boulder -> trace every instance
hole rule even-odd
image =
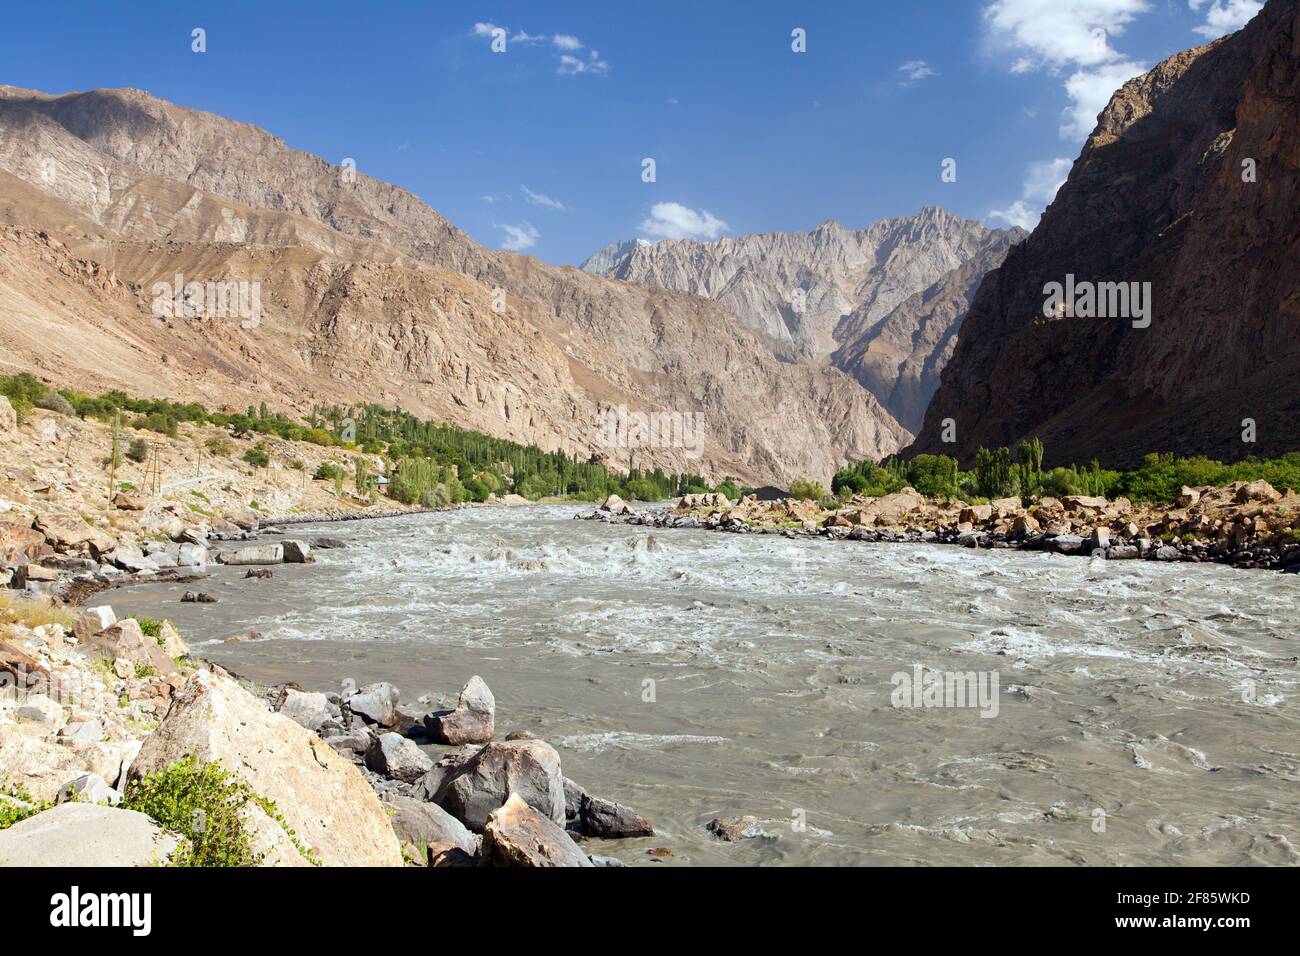
[[[1110,547],[1111,542],[1110,531],[1107,527],[1101,526],[1093,529],[1090,539],[1090,548],[1104,550]]]
[[[1063,499],[1065,510],[1072,513],[1079,513],[1103,510],[1108,506],[1107,498],[1094,496],[1068,496]]]
[[[178,672],[179,668],[154,638],[144,635],[137,621],[133,618],[125,618],[99,633],[84,640],[81,645],[88,653],[110,661],[124,659],[133,663],[152,667],[157,675],[166,675]]]
[[[878,498],[862,508],[864,523],[882,526],[890,526],[899,524],[905,516],[925,504],[925,498],[909,487],[898,492]]]
[[[990,520],[994,510],[991,504],[969,506],[962,509],[959,514],[959,522],[970,522],[972,525]]]
[[[1054,537],[1047,539],[1044,544],[1045,550],[1052,552],[1064,554],[1078,554],[1083,552],[1086,547],[1085,539],[1078,535],[1066,534],[1059,534]]]
[[[615,514],[623,514],[630,513],[630,509],[624,500],[618,494],[609,494],[599,507],[599,510],[609,512]]]
[[[433,761],[411,740],[396,732],[390,732],[379,736],[366,754],[366,764],[371,770],[388,778],[413,784],[433,768]]]
[[[311,547],[305,542],[292,539],[286,539],[280,543],[283,550],[283,559],[285,563],[311,563],[315,560],[311,553]]]
[[[500,499],[500,503],[508,507],[515,507],[527,505],[531,503],[528,499],[517,494],[505,494]]]
[[[137,511],[143,511],[145,508],[145,503],[138,497],[129,494],[125,492],[118,492],[114,497],[112,501],[113,507],[120,510]]]
[[[153,866],[165,861],[178,847],[181,838],[167,832],[143,813],[85,803],[67,802],[26,819],[0,832],[0,866],[69,867],[120,867]]]
[[[146,739],[131,769],[132,780],[165,768],[189,754],[202,761],[217,761],[247,783],[252,790],[275,804],[286,825],[326,865],[362,866],[401,865],[402,859],[397,839],[376,794],[356,768],[317,737],[283,715],[266,711],[260,702],[231,679],[208,672],[197,672],[176,693],[168,716]],[[267,853],[267,863],[294,863],[302,861],[283,829],[256,804],[248,804],[243,811],[254,833],[254,849]]]
[[[489,743],[442,782],[434,800],[476,832],[482,831],[490,814],[504,803],[512,793],[518,794],[531,807],[561,826],[565,823],[565,797],[559,755],[549,744],[539,740]]]
[[[286,688],[277,708],[279,712],[301,726],[314,733],[318,733],[325,722],[340,715],[340,709],[328,700],[325,694],[316,692],[306,692],[291,688]]]
[[[66,724],[59,731],[58,736],[61,741],[66,741],[77,744],[84,743],[95,743],[106,739],[103,727],[99,720],[93,719],[91,720],[77,721]]]
[[[61,804],[71,801],[76,802],[117,806],[122,801],[122,794],[108,785],[99,774],[85,774],[67,783],[60,790],[55,802]]]
[[[114,785],[121,785],[122,767],[133,754],[133,747],[124,742],[80,744],[74,741],[32,736],[26,733],[0,733],[0,770],[5,782],[21,785],[34,800],[52,802],[66,782],[92,772]]]
[[[446,744],[486,743],[492,739],[494,734],[494,697],[485,682],[475,674],[462,688],[457,706],[453,711],[427,714],[424,721],[427,730],[435,741]]]
[[[1019,539],[1025,539],[1036,533],[1040,530],[1040,524],[1031,514],[1023,514],[1016,517],[1011,530],[1012,537]]]
[[[325,550],[346,548],[346,542],[340,539],[332,537],[319,537],[311,540],[310,545],[313,549]]]
[[[188,657],[190,652],[188,647],[174,625],[169,620],[164,620],[160,627],[160,633],[157,640],[166,655],[171,658]]]
[[[598,797],[593,797],[568,778],[564,778],[566,820],[570,828],[588,837],[615,839],[654,835],[654,829],[649,822],[626,806]]]
[[[109,557],[113,564],[125,571],[136,573],[144,571],[159,571],[159,563],[144,555],[140,548],[133,545],[119,544]]]
[[[14,715],[18,720],[47,725],[52,731],[62,727],[65,723],[63,707],[56,701],[44,694],[28,694],[16,709]]]
[[[208,550],[204,545],[192,543],[182,543],[177,548],[176,565],[182,568],[199,568],[206,567],[208,560]]]
[[[185,591],[181,598],[181,603],[217,603],[218,599],[212,595],[205,592]]]
[[[1237,503],[1264,502],[1271,502],[1279,500],[1282,496],[1269,482],[1261,479],[1247,483],[1241,483],[1237,486],[1234,498]]]
[[[1197,489],[1187,486],[1182,486],[1179,494],[1176,499],[1177,506],[1181,508],[1187,508],[1198,503],[1201,497],[1201,492]]]
[[[16,411],[7,397],[0,395],[0,433],[8,433],[16,431],[18,427]]]
[[[230,522],[243,531],[253,531],[257,529],[260,522],[260,518],[259,514],[251,509],[245,508],[230,516]]]
[[[36,518],[35,528],[42,533],[49,544],[60,550],[69,550],[78,548],[84,545],[101,554],[107,554],[116,548],[116,541],[109,535],[93,527],[80,517],[52,514],[46,514]]]
[[[389,682],[379,682],[364,686],[359,692],[347,698],[345,702],[350,710],[370,723],[385,727],[390,727],[396,725],[399,691]]]
[[[440,853],[452,848],[458,849],[471,857],[477,856],[480,839],[438,805],[398,795],[389,795],[383,800],[393,828],[407,858],[419,865],[425,865]]]
[[[222,564],[232,566],[267,565],[274,565],[284,563],[285,558],[283,546],[278,543],[255,545],[235,550],[220,551],[217,555],[217,561]]]
[[[716,818],[707,823],[707,829],[720,839],[726,842],[737,842],[742,839],[759,835],[757,818],[749,815],[733,818]]]
[[[1023,507],[1021,499],[1017,497],[1008,497],[991,500],[989,506],[992,511],[1003,517],[1018,515],[1023,512]]]
[[[509,867],[592,867],[592,863],[560,825],[547,816],[532,809],[518,793],[511,793],[503,804],[489,815],[485,823],[480,854],[480,864],[484,866]]]

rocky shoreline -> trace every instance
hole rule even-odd
[[[142,795],[172,785],[172,776],[215,764],[254,796],[239,812],[242,861],[259,865],[514,866],[622,866],[620,861],[583,850],[583,841],[654,836],[653,825],[626,806],[588,793],[563,773],[556,749],[522,729],[497,737],[495,698],[480,677],[469,678],[452,709],[434,710],[428,698],[404,707],[397,688],[385,681],[360,687],[345,679],[339,693],[311,692],[292,683],[257,689],[212,663],[192,658],[179,634],[165,621],[156,636],[147,635],[133,617],[119,620],[109,606],[83,610],[69,626],[70,613],[48,605],[45,612],[61,619],[28,626],[20,620],[6,625],[0,656],[0,865],[139,865],[195,862],[207,836],[140,811]]]
[[[881,543],[949,544],[970,548],[1040,551],[1098,559],[1227,564],[1237,568],[1300,573],[1300,496],[1288,489],[1284,495],[1262,480],[1221,487],[1183,488],[1177,503],[1169,507],[1136,505],[1129,500],[1082,496],[1001,499],[979,504],[928,499],[910,488],[878,498],[859,496],[830,510],[815,502],[792,499],[759,502],[753,495],[734,503],[719,494],[687,495],[674,508],[636,512],[614,495],[593,512],[575,517],[663,529],[699,529],[742,534],[750,533]]]

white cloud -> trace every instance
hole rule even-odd
[[[484,202],[490,204],[495,204],[501,202],[506,202],[510,201],[511,197],[507,195],[483,195],[479,198]]]
[[[521,184],[520,188],[529,203],[538,206],[563,211],[567,207],[561,202],[543,194],[536,192]]]
[[[525,30],[521,30],[509,38],[511,43],[526,44],[532,44],[543,43],[547,41],[546,35],[530,35]]]
[[[1194,32],[1210,39],[1215,39],[1240,29],[1263,8],[1262,0],[1213,0],[1206,17],[1206,24],[1194,28]],[[1210,0],[1189,0],[1189,6],[1198,13]]]
[[[526,221],[515,225],[506,224],[496,226],[505,231],[506,237],[502,244],[501,248],[512,251],[522,251],[533,247],[541,236],[538,230]]]
[[[661,202],[652,206],[649,216],[640,223],[638,228],[647,235],[668,239],[682,239],[689,238],[711,240],[716,239],[730,227],[705,209],[698,212],[675,202]]]
[[[900,85],[907,85],[938,75],[928,64],[925,60],[909,60],[898,67],[898,72],[903,74],[904,78]]]
[[[575,75],[587,73],[598,74],[605,74],[608,70],[608,62],[597,59],[585,61],[571,55],[565,54],[559,57],[559,65],[556,72],[560,75]]]
[[[1095,118],[1117,88],[1146,68],[1122,55],[1112,44],[1112,38],[1120,36],[1135,18],[1150,9],[1150,0],[996,0],[982,11],[991,39],[1012,57],[1008,67],[1014,74],[1043,69],[1055,76],[1072,69],[1064,87],[1072,103],[1059,130],[1063,139],[1085,139],[1095,126]]]
[[[555,34],[552,38],[553,45],[560,49],[568,51],[575,51],[583,49],[584,45],[577,37],[565,34]]]
[[[994,210],[989,213],[989,219],[1001,221],[1032,231],[1039,221],[1042,211],[1055,197],[1061,186],[1065,182],[1073,162],[1067,158],[1057,158],[1049,161],[1033,162],[1028,165],[1022,187],[1022,197],[1003,210]]]
[[[471,35],[481,38],[491,38],[495,30],[505,29],[490,22],[476,22],[470,32]]]

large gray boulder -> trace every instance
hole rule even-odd
[[[437,742],[453,745],[472,743],[486,743],[494,737],[494,716],[495,702],[493,694],[481,677],[474,675],[462,688],[455,710],[428,714],[423,721],[431,737]]]
[[[564,783],[566,819],[568,828],[585,836],[609,839],[654,836],[654,830],[650,823],[630,808],[612,801],[590,795],[575,783],[566,777]]]
[[[457,849],[472,857],[477,855],[480,838],[472,833],[439,805],[399,795],[390,795],[383,799],[393,827],[408,859],[420,865],[426,865],[431,858],[448,849]]]
[[[505,803],[490,814],[484,827],[479,862],[484,866],[511,867],[590,867],[594,865],[561,826],[552,819],[536,811],[518,793],[511,793]]]
[[[165,831],[147,816],[139,812],[84,803],[67,802],[24,820],[0,832],[0,866],[61,867],[119,867],[152,866],[163,862],[175,851],[180,841],[178,837]]]
[[[559,755],[549,744],[538,739],[489,743],[443,782],[434,800],[476,832],[482,831],[490,814],[505,803],[511,793],[517,793],[531,807],[562,827],[565,822],[565,797]]]
[[[339,716],[340,710],[323,693],[299,691],[293,688],[286,688],[278,707],[278,712],[288,717],[301,726],[315,733],[319,732],[326,721]]]
[[[411,740],[396,732],[382,734],[366,754],[366,764],[373,771],[391,779],[413,784],[433,768],[433,761]]]
[[[368,722],[387,727],[395,726],[397,719],[397,705],[400,692],[389,682],[379,682],[367,685],[358,692],[346,698],[345,702],[350,710]]]
[[[162,769],[191,754],[200,761],[217,761],[249,785],[257,794],[272,801],[284,819],[283,827],[255,803],[244,806],[245,822],[251,830],[254,851],[266,853],[267,864],[300,865],[305,862],[285,833],[285,826],[326,865],[354,866],[401,865],[402,858],[397,839],[376,794],[356,767],[309,731],[283,715],[267,711],[261,702],[228,677],[199,671],[176,692],[167,718],[147,737],[131,769],[132,780]]]
[[[280,543],[255,545],[243,548],[222,551],[218,553],[217,559],[220,563],[231,566],[266,565],[284,564],[284,552]]]
[[[315,560],[311,553],[311,547],[305,542],[292,539],[285,539],[281,543],[285,563],[311,563]]]

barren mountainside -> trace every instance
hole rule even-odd
[[[1241,32],[1168,59],[1115,93],[1059,193],[1030,238],[1016,247],[980,287],[912,452],[954,451],[940,440],[944,418],[957,421],[957,453],[969,463],[978,448],[1010,445],[1037,433],[1052,460],[1131,465],[1147,452],[1205,453],[1227,459],[1292,452],[1300,435],[1300,40],[1297,0],[1272,0]],[[1044,315],[1045,285],[1066,282],[1069,274],[1078,282],[1151,283],[1151,325],[1139,329],[1131,319]],[[1253,422],[1257,443],[1243,442]]]
[[[248,125],[170,104],[136,90],[104,90],[59,96],[0,86],[0,217],[12,226],[0,248],[0,337],[4,370],[31,369],[54,381],[240,405],[253,398],[300,411],[317,401],[378,401],[517,440],[583,454],[608,454],[613,462],[779,482],[809,475],[824,480],[844,461],[890,453],[911,437],[869,393],[841,371],[782,364],[757,334],[737,326],[721,306],[691,295],[616,282],[479,246],[406,190],[328,164]],[[188,281],[243,279],[260,282],[264,317],[255,329],[219,319],[161,319],[150,314],[151,287],[179,273]],[[698,461],[675,449],[603,449],[595,422],[600,409],[622,404],[632,410],[693,412],[705,416],[705,454]],[[86,284],[86,269],[98,267],[116,284]],[[497,287],[506,292],[504,313],[491,308]]]
[[[931,206],[912,216],[881,220],[865,229],[851,230],[831,220],[810,231],[726,237],[708,243],[696,240],[628,241],[602,248],[582,265],[586,271],[656,288],[676,289],[711,298],[726,306],[740,323],[765,335],[774,353],[784,360],[839,367],[853,376],[905,425],[916,430],[949,349],[934,349],[964,318],[969,299],[985,271],[1000,263],[1010,245],[1026,236],[1022,229],[999,230]],[[922,303],[910,301],[924,293]]]

